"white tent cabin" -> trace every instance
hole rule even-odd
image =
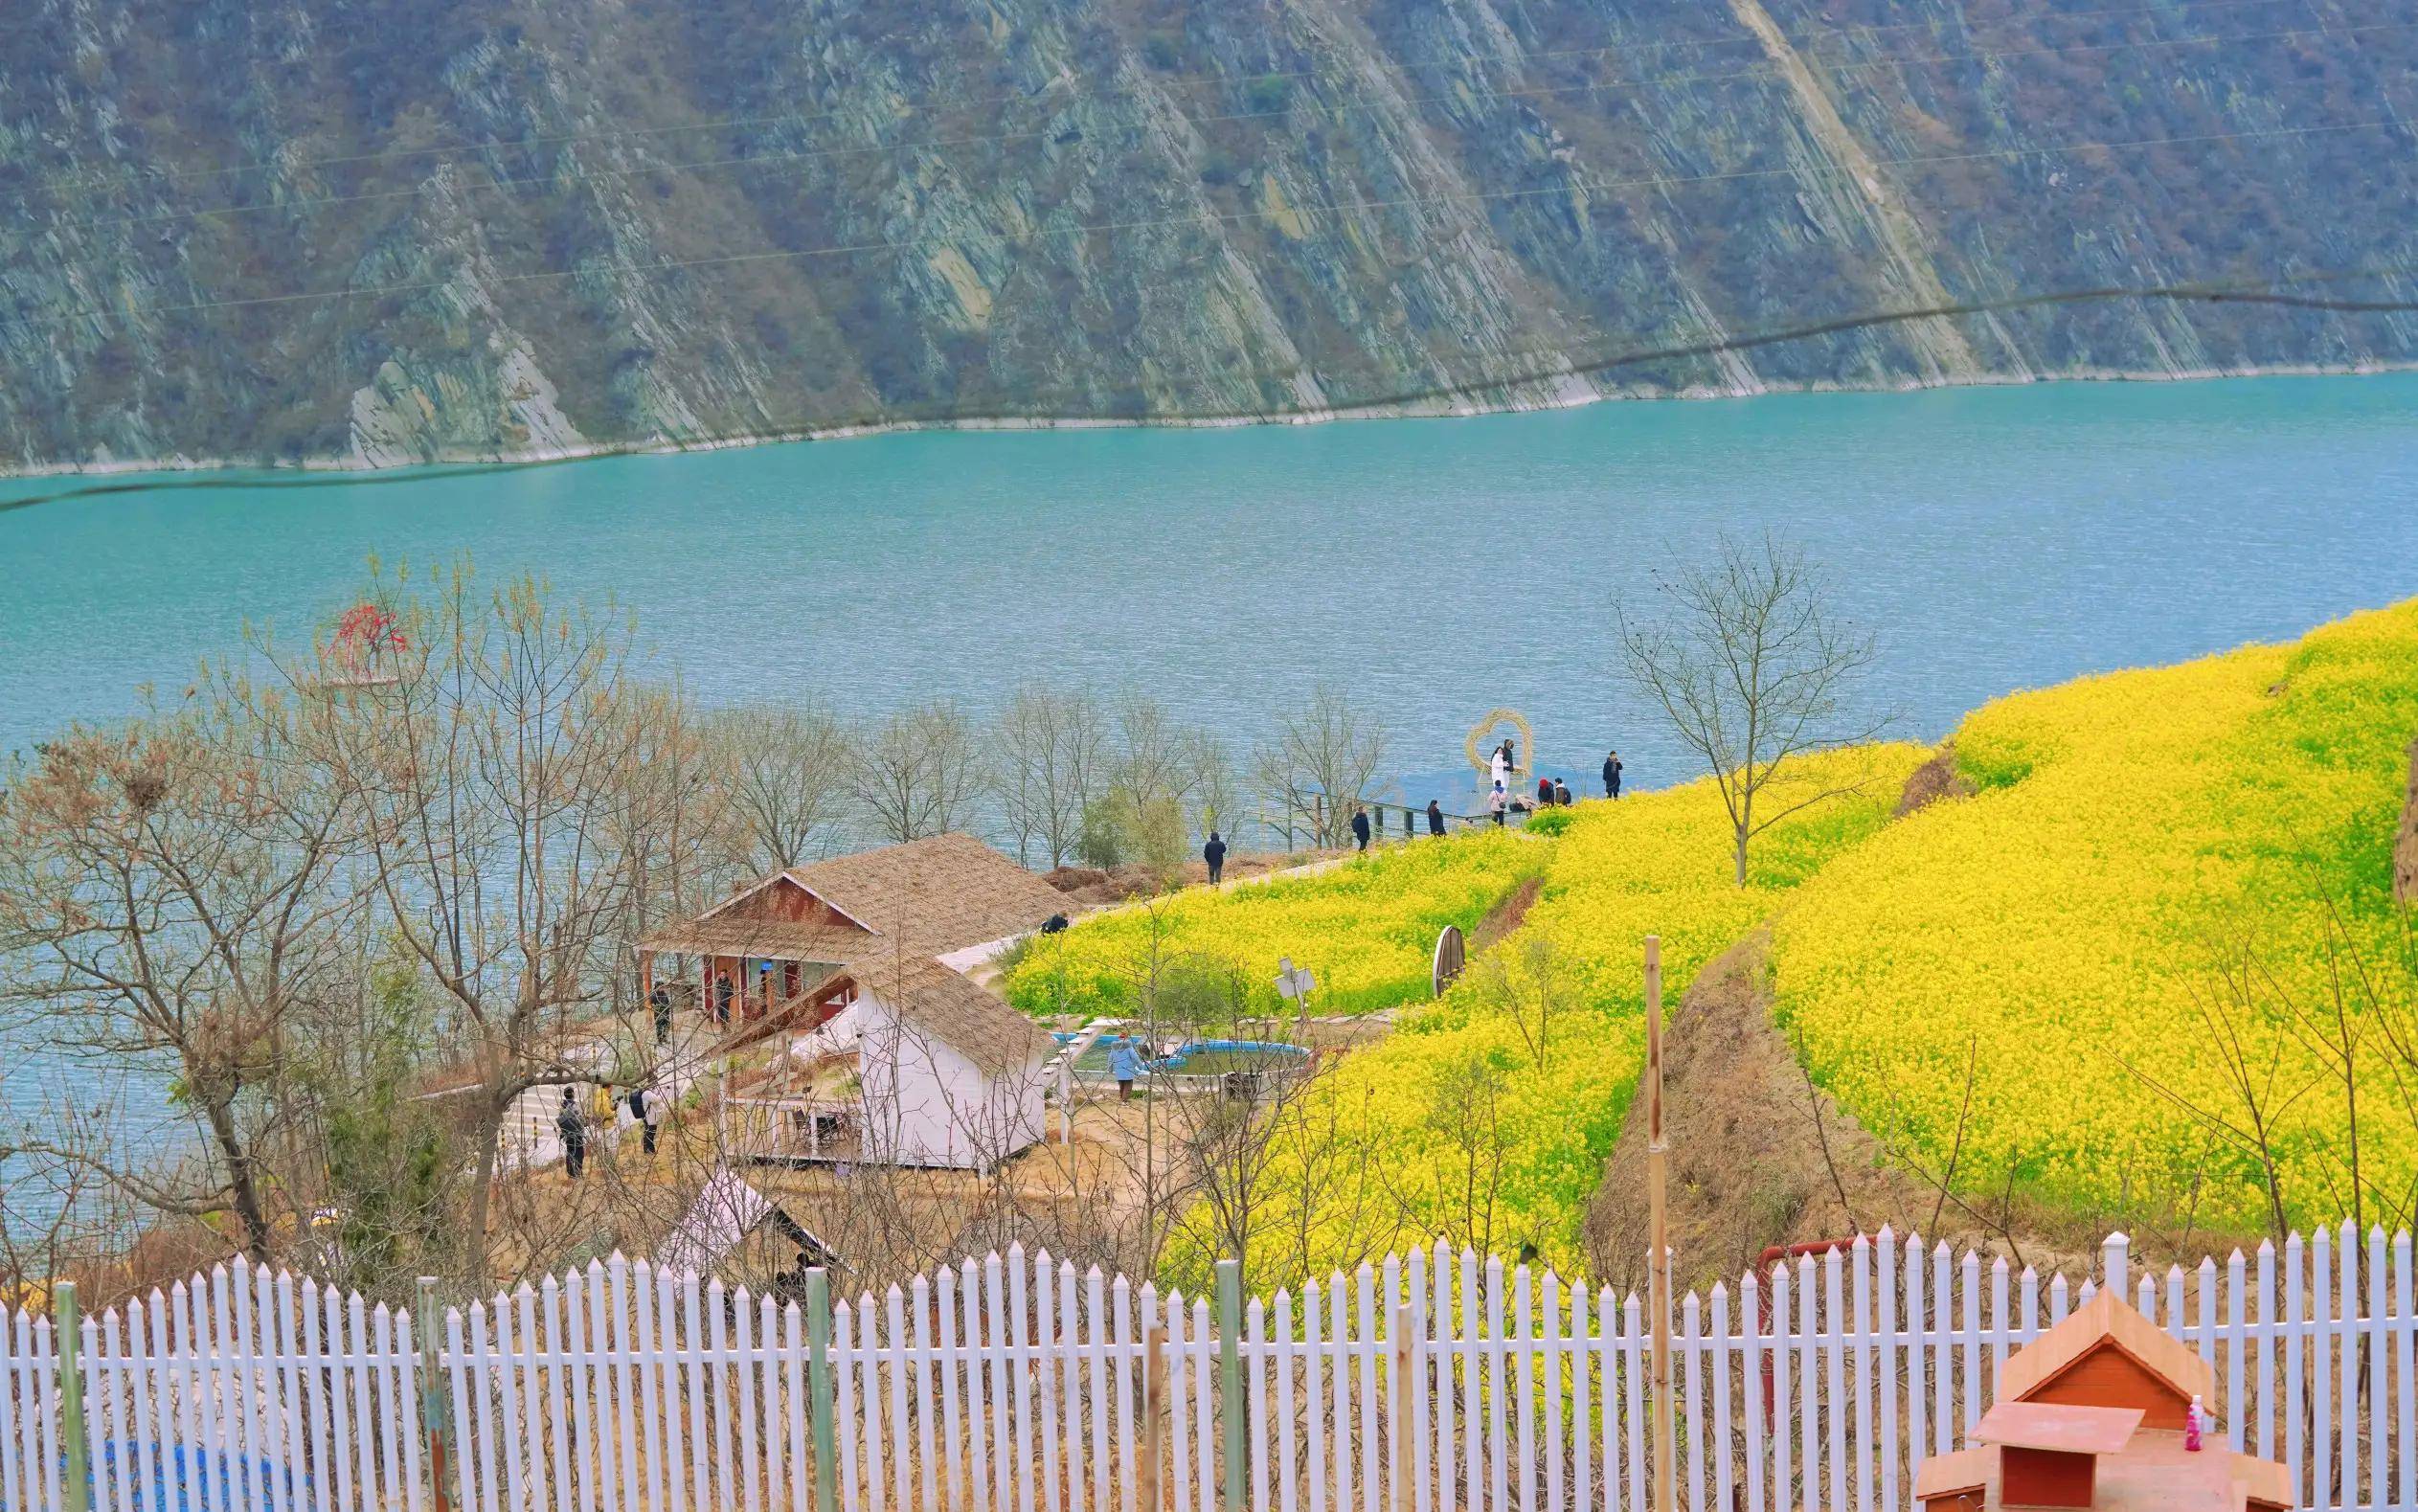
[[[724,1099],[726,1147],[745,1160],[794,1164],[863,1162],[984,1171],[1040,1141],[1051,1037],[989,991],[932,959],[847,970],[847,1005],[789,1045],[761,1076],[735,1079]]]

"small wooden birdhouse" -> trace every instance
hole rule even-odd
[[[2198,1449],[2188,1447],[2186,1431],[2192,1402],[2213,1396],[2213,1372],[2203,1360],[2110,1292],[2101,1293],[2000,1366],[1996,1405],[1974,1426],[1967,1448],[1927,1458],[1917,1471],[1915,1496],[1925,1512],[1988,1512],[2023,1508],[2085,1508],[2107,1512],[2284,1512],[2292,1501],[2286,1467],[2229,1450],[2211,1433]]]

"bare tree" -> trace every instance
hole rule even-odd
[[[1240,819],[1240,800],[1232,759],[1224,742],[1207,731],[1198,733],[1188,744],[1187,757],[1191,768],[1189,790],[1194,833],[1204,835],[1214,829],[1224,829],[1230,835]]]
[[[801,865],[830,853],[839,843],[853,775],[840,721],[826,707],[810,702],[797,706],[751,706],[718,711],[707,716],[699,738],[721,796],[730,859],[749,874],[758,876]]]
[[[970,822],[989,784],[990,773],[980,727],[957,704],[942,700],[888,715],[874,726],[851,762],[851,790],[870,814],[880,836],[891,842],[910,842],[959,828]]]
[[[1354,805],[1373,779],[1387,754],[1386,733],[1338,688],[1324,685],[1315,691],[1304,708],[1280,719],[1272,741],[1259,752],[1254,770],[1262,792],[1278,810],[1310,830],[1318,846],[1331,847],[1345,845]]]
[[[1793,757],[1873,739],[1887,721],[1851,716],[1846,690],[1875,658],[1874,641],[1836,612],[1829,584],[1799,550],[1768,536],[1751,542],[1724,535],[1710,563],[1685,565],[1657,578],[1667,615],[1648,621],[1621,614],[1619,628],[1627,679],[1660,708],[1682,742],[1701,759],[1719,786],[1732,828],[1735,881],[1746,887],[1750,846],[1753,837],[1790,815],[1845,790],[1765,797]]]
[[[1480,1052],[1472,1049],[1438,1068],[1419,1124],[1432,1153],[1427,1161],[1410,1162],[1391,1173],[1406,1210],[1433,1214],[1441,1236],[1456,1247],[1487,1252],[1494,1249],[1503,1177],[1515,1145],[1502,1119],[1502,1105],[1508,1077]]]
[[[1088,691],[1060,692],[1035,682],[1016,689],[997,720],[1002,808],[1021,861],[1029,861],[1036,846],[1052,869],[1066,865],[1080,845],[1086,809],[1099,798],[1109,777],[1107,716],[1096,697]]]
[[[0,797],[0,936],[20,953],[20,967],[0,982],[0,998],[17,1017],[37,1020],[43,1039],[112,1067],[165,1063],[174,1094],[201,1133],[194,1159],[159,1161],[156,1153],[53,1147],[53,1159],[105,1161],[108,1180],[159,1215],[233,1218],[243,1250],[265,1260],[279,1218],[267,1158],[287,1109],[278,1091],[297,1015],[333,983],[346,943],[342,922],[362,901],[344,865],[358,833],[361,806],[297,753],[306,724],[290,699],[230,676],[207,674],[187,710],[148,712],[115,732],[78,728],[44,745],[34,765],[13,772]]]
[[[1134,809],[1142,812],[1162,803],[1181,804],[1189,797],[1199,768],[1195,756],[1198,735],[1181,727],[1155,699],[1136,690],[1129,690],[1117,701],[1114,717],[1114,762],[1110,785],[1120,791]]]
[[[604,1006],[632,924],[631,822],[613,800],[641,767],[678,756],[655,737],[644,688],[633,675],[633,633],[624,619],[557,604],[540,581],[523,576],[490,593],[476,589],[466,563],[440,575],[423,598],[401,578],[373,573],[370,593],[393,626],[392,675],[355,687],[336,679],[317,707],[316,751],[330,782],[365,813],[364,861],[395,938],[442,1005],[458,1054],[475,1170],[461,1226],[466,1275],[479,1288],[489,1280],[491,1205],[508,1120],[520,1095],[537,1086],[587,1082],[595,1072],[564,1063],[564,1031]],[[314,664],[288,669],[297,686],[309,686],[332,659],[324,648]]]

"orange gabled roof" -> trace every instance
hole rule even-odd
[[[2114,1347],[2183,1398],[2213,1396],[2213,1372],[2198,1354],[2157,1326],[2110,1290],[2101,1291],[2033,1343],[2008,1357],[1999,1371],[1998,1395],[2000,1401],[2023,1401],[2103,1347]]]

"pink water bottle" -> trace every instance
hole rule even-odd
[[[2203,1435],[2204,1416],[2201,1399],[2197,1394],[2191,1398],[2187,1413],[2184,1433],[2183,1447],[2188,1452],[2200,1452],[2203,1448]]]

